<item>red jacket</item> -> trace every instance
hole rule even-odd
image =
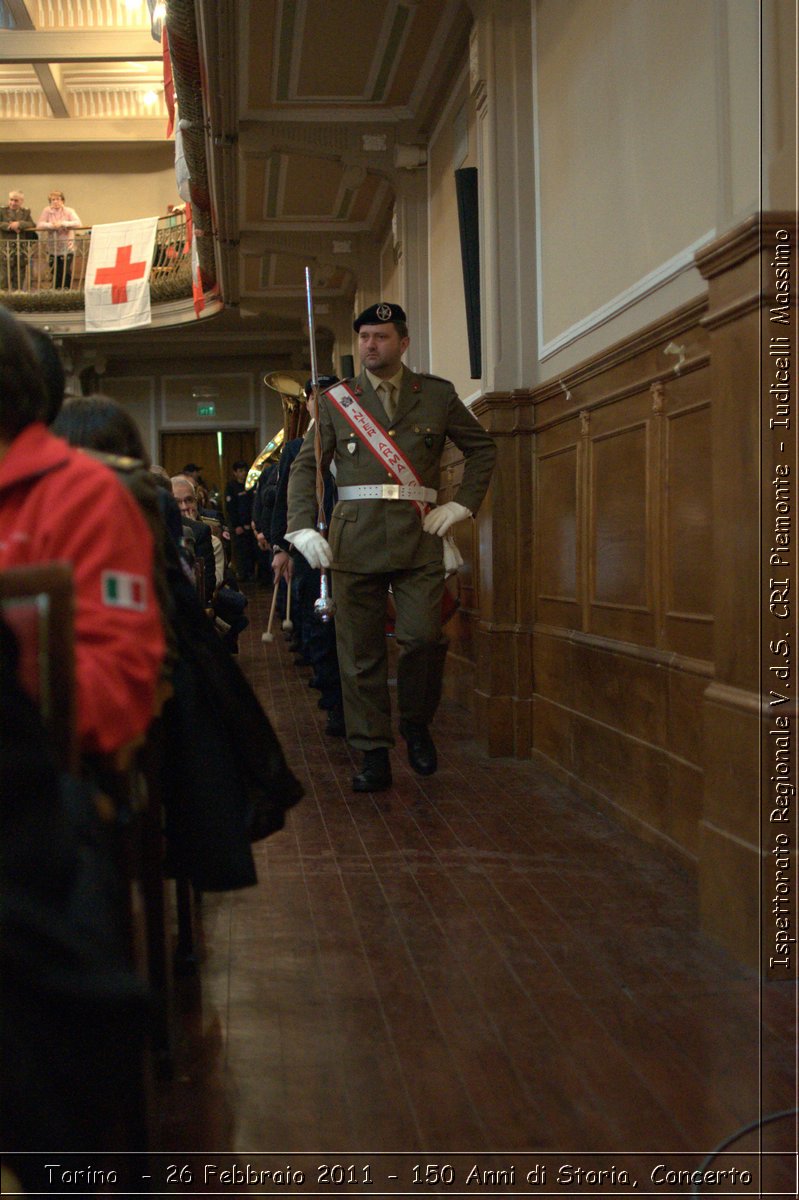
[[[0,569],[58,560],[72,563],[75,595],[75,632],[78,730],[82,751],[110,753],[145,731],[152,717],[155,691],[165,646],[152,578],[153,539],[134,499],[108,468],[51,434],[43,424],[35,423],[19,433],[0,462]]]

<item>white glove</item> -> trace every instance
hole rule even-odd
[[[445,578],[456,572],[463,563],[463,558],[451,535],[446,535],[443,540],[443,561]]]
[[[470,510],[464,506],[454,501],[450,501],[432,510],[423,519],[423,531],[443,537],[452,525],[463,520],[472,515]]]
[[[310,527],[285,534],[285,540],[292,544],[306,559],[310,566],[315,569],[323,569],[329,567],[332,562],[332,554],[327,540],[318,532]]]

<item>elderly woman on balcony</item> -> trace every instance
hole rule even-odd
[[[53,287],[67,289],[71,286],[74,251],[74,235],[72,230],[81,226],[81,221],[74,209],[65,206],[65,198],[63,192],[53,190],[48,196],[49,204],[42,212],[37,223],[37,229],[50,231],[47,239],[50,267],[53,274]]]

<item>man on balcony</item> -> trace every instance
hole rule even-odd
[[[49,231],[46,242],[54,288],[68,290],[71,284],[75,242],[73,230],[80,227],[82,223],[77,213],[72,208],[66,207],[64,193],[59,191],[52,191],[48,197],[49,205],[43,210],[37,223],[37,229]]]
[[[24,254],[26,248],[22,243],[30,239],[35,239],[35,225],[29,209],[24,207],[24,196],[21,191],[11,190],[9,194],[7,207],[0,208],[0,290],[24,290],[26,273],[25,274],[26,260]]]

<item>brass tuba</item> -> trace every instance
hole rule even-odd
[[[249,469],[245,483],[245,488],[250,489],[254,487],[267,463],[276,458],[284,444],[291,439],[304,434],[308,424],[308,413],[303,385],[297,378],[285,372],[268,372],[264,377],[264,383],[271,389],[280,393],[283,411],[283,428],[274,435],[259,454]]]
[[[284,424],[283,430],[284,443],[305,434],[308,424],[308,411],[303,383],[292,374],[275,371],[264,375],[264,383],[270,388],[280,393],[283,410]]]

